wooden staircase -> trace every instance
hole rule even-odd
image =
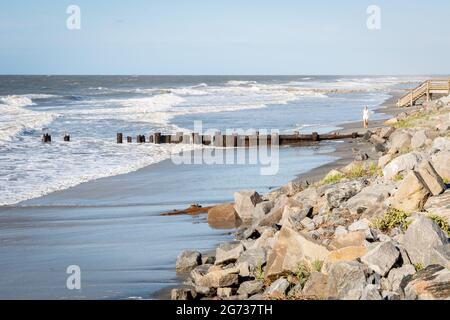
[[[450,79],[434,79],[432,80],[428,80],[424,82],[420,85],[414,89],[410,90],[410,92],[405,95],[398,100],[397,105],[399,107],[413,106],[416,102],[418,100],[423,97],[429,102],[433,94],[437,94],[450,95]]]

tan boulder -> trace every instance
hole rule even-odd
[[[327,274],[330,266],[334,263],[344,261],[353,261],[365,255],[367,251],[367,248],[363,246],[351,246],[332,251],[325,260],[323,264],[321,272]]]
[[[429,161],[424,161],[418,165],[417,171],[423,179],[431,193],[435,196],[440,194],[445,191],[446,186],[441,178],[432,165]],[[450,162],[449,165],[450,167]]]
[[[350,232],[345,234],[341,234],[334,237],[331,242],[330,241],[329,247],[333,249],[339,249],[349,247],[359,247],[363,246],[365,242],[366,236],[364,231],[357,231],[353,232]]]
[[[312,272],[305,285],[302,291],[303,296],[307,297],[314,299],[326,299],[328,296],[328,276],[322,273],[316,272]]]
[[[199,277],[196,282],[196,285],[203,287],[214,288],[227,287],[232,286],[238,284],[238,275],[240,270],[237,268],[221,270],[217,268],[212,268],[209,272],[203,276]]]
[[[315,261],[324,261],[329,254],[329,250],[323,246],[309,239],[303,235],[287,227],[283,227],[280,231],[277,239],[268,257],[265,274],[266,278],[271,279],[277,278],[282,275],[296,272],[300,263],[311,263]]]
[[[424,209],[432,215],[434,215],[439,216],[443,218],[450,224],[450,189],[438,196],[432,197],[429,198],[426,203]]]
[[[404,179],[400,184],[398,189],[392,199],[391,203],[392,207],[398,210],[407,212],[422,211],[425,204],[430,195],[430,191],[422,177],[417,172],[411,171]]]
[[[431,161],[433,165],[433,166],[439,175],[444,179],[448,181],[450,181],[450,151],[442,151],[444,152],[439,152],[435,154],[431,157]]]
[[[234,204],[222,204],[211,208],[208,212],[208,223],[211,227],[219,229],[227,229],[236,227],[238,219],[237,218],[237,214],[234,207]]]

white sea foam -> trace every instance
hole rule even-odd
[[[5,171],[2,178],[8,185],[0,187],[0,205],[10,205],[45,195],[55,191],[66,189],[82,183],[106,177],[132,172],[147,166],[167,159],[173,154],[186,150],[191,150],[195,147],[191,145],[155,145],[151,144],[135,145],[118,145],[113,142],[91,139],[92,140],[75,141],[65,145],[58,144],[46,145],[38,144],[35,140],[26,140],[27,145],[17,146],[19,152],[9,154],[8,162],[14,163],[14,170]]]
[[[30,97],[31,95],[26,96],[8,96],[0,97],[0,146],[5,144],[18,134],[24,131],[38,130],[49,124],[54,119],[55,115],[47,112],[36,112],[23,108],[34,104]]]

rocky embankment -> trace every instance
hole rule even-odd
[[[172,290],[172,299],[352,299],[385,300],[408,299],[450,299],[450,244],[449,239],[450,207],[450,192],[447,188],[450,181],[450,96],[430,103],[415,111],[406,111],[387,121],[386,126],[365,134],[363,140],[370,144],[378,159],[371,159],[364,153],[357,154],[353,162],[342,168],[333,170],[321,181],[310,184],[296,179],[280,189],[263,196],[254,191],[243,191],[235,193],[235,205],[227,204],[210,209],[209,216],[210,221],[233,222],[237,219],[244,221],[236,233],[236,242],[219,245],[214,256],[203,255],[199,252],[183,252],[177,259],[177,271],[187,275],[186,286]]]

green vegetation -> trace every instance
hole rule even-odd
[[[262,263],[263,262],[259,261],[254,271],[254,275],[256,280],[263,281],[264,281],[264,273]]]
[[[339,182],[343,180],[345,178],[344,174],[340,173],[337,173],[333,175],[322,180],[321,184],[324,185],[334,184]]]
[[[421,125],[425,125],[429,127],[430,127],[434,126],[432,122],[428,123],[425,123],[431,120],[435,116],[441,115],[445,114],[449,112],[446,108],[441,110],[432,112],[420,113],[418,112],[414,114],[409,116],[404,120],[399,121],[395,124],[393,126],[398,129],[403,128],[411,128],[416,127],[420,124]]]
[[[383,172],[375,163],[371,163],[367,168],[360,164],[355,162],[345,174],[340,172],[325,178],[318,185],[326,185],[335,184],[340,182],[345,179],[352,180],[365,177],[383,176]]]
[[[410,147],[404,147],[400,149],[398,153],[400,155],[408,154],[409,153],[413,151],[414,150]]]
[[[323,265],[323,261],[317,260],[316,260],[312,262],[311,266],[314,271],[321,272],[322,267]]]
[[[421,113],[417,113],[408,117],[404,120],[398,121],[395,125],[394,123],[394,127],[398,129],[403,128],[408,128],[415,127],[419,121],[427,121],[430,119],[430,115]]]
[[[443,179],[443,181],[446,185],[450,184],[450,180],[448,179]]]
[[[398,182],[403,180],[403,176],[399,173],[397,173],[392,179],[397,182]]]
[[[450,238],[450,228],[448,222],[443,218],[439,216],[435,215],[430,215],[429,217],[438,224],[438,225]]]
[[[374,219],[371,226],[382,231],[387,232],[394,228],[399,227],[404,231],[409,227],[410,222],[406,219],[412,215],[409,213],[394,209],[395,208],[389,208],[383,218],[379,219]]]
[[[416,270],[416,271],[420,271],[420,270],[424,269],[424,265],[421,263],[418,263],[414,264],[414,266]]]
[[[304,263],[300,263],[297,268],[297,270],[295,273],[296,276],[302,288],[303,288],[310,275],[310,268]]]

